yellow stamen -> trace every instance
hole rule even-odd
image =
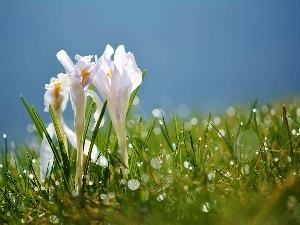
[[[83,84],[87,78],[89,76],[90,72],[86,71],[84,67],[82,70],[81,68],[82,75],[81,84]]]
[[[108,77],[112,78],[113,71],[110,69],[106,74]]]
[[[54,87],[54,95],[56,99],[58,98],[60,94],[60,90],[62,85],[61,86],[61,82],[57,83],[56,83]]]

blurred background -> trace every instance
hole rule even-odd
[[[73,59],[76,54],[85,55],[96,54],[100,57],[107,43],[115,48],[121,44],[125,45],[126,50],[134,53],[138,65],[142,70],[146,69],[147,73],[138,95],[140,113],[147,118],[151,118],[153,109],[161,108],[168,112],[178,112],[185,116],[191,111],[205,112],[225,110],[231,105],[252,103],[256,98],[261,102],[270,102],[281,98],[297,96],[300,92],[300,0],[190,0],[112,1],[82,1],[74,0],[66,1],[2,0],[0,4],[0,24],[1,32],[0,39],[1,71],[0,94],[0,133],[6,133],[9,139],[21,141],[28,133],[28,124],[32,123],[19,97],[21,93],[30,104],[34,105],[46,123],[50,121],[49,114],[44,112],[44,86],[51,78],[64,70],[56,57],[56,53],[63,48]],[[73,113],[69,102],[69,110],[66,114],[68,123],[72,126]]]

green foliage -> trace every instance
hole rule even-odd
[[[46,137],[54,154],[54,164],[45,182],[41,182],[39,176],[38,153],[27,147],[20,147],[15,150],[27,153],[18,159],[10,152],[6,159],[1,159],[0,178],[0,188],[1,210],[0,223],[15,224],[26,223],[59,224],[152,224],[300,224],[300,167],[299,163],[300,147],[299,137],[300,129],[297,111],[300,107],[300,101],[294,100],[285,102],[289,107],[282,108],[282,104],[277,103],[260,106],[256,100],[250,107],[236,107],[233,116],[223,112],[219,115],[220,123],[215,122],[216,116],[212,113],[207,116],[196,114],[192,115],[199,122],[191,124],[189,119],[178,118],[175,113],[169,118],[162,116],[145,121],[142,117],[137,117],[129,112],[127,116],[127,141],[129,153],[129,174],[122,174],[121,170],[116,137],[110,119],[106,118],[105,125],[100,128],[100,123],[105,116],[105,103],[93,133],[89,128],[92,113],[96,110],[91,102],[86,112],[86,126],[83,139],[89,139],[92,143],[84,164],[83,200],[71,194],[75,172],[75,157],[67,153],[75,150],[64,144],[53,110],[50,107],[50,113],[56,132],[56,139],[51,139],[43,122],[35,109],[22,96],[22,101],[39,131],[37,135]],[[101,167],[91,161],[91,154],[93,142],[108,160],[108,167]],[[138,181],[139,185],[135,191],[132,185]]]

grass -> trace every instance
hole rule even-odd
[[[299,180],[300,166],[299,112],[300,104],[299,100],[284,101],[288,107],[283,107],[281,102],[267,105],[259,105],[257,101],[249,106],[236,107],[217,116],[210,114],[204,116],[196,113],[190,118],[178,118],[175,113],[171,117],[158,116],[146,122],[131,111],[127,116],[127,144],[129,152],[129,174],[121,174],[117,142],[112,125],[107,115],[105,126],[92,132],[88,129],[92,125],[90,119],[95,106],[89,102],[86,112],[87,124],[84,137],[96,144],[109,163],[108,167],[101,167],[91,162],[89,156],[85,158],[83,188],[83,197],[73,197],[72,191],[76,162],[76,150],[64,145],[59,133],[57,140],[48,139],[55,156],[54,165],[44,183],[39,180],[39,153],[26,146],[18,146],[14,153],[8,150],[6,137],[0,169],[0,224],[183,224],[300,224],[300,184]],[[36,110],[21,97],[37,129],[36,136],[40,138],[47,131]],[[98,120],[98,126],[104,114],[104,109]],[[51,113],[52,119],[55,125],[55,116]]]

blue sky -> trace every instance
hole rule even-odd
[[[72,58],[77,54],[84,55],[96,54],[100,57],[107,43],[115,47],[124,43],[126,50],[134,53],[138,65],[142,70],[147,69],[147,73],[139,94],[141,111],[150,116],[152,109],[159,107],[173,110],[181,104],[186,104],[195,110],[210,111],[228,107],[234,104],[248,103],[257,99],[262,102],[289,96],[299,96],[300,92],[299,82],[300,62],[300,0],[227,0],[145,1],[76,1],[17,1],[2,0],[0,8],[0,48],[2,79],[0,83],[1,106],[0,133],[6,132],[9,137],[16,138],[26,134],[26,125],[31,122],[19,98],[21,93],[27,100],[36,107],[46,122],[50,118],[44,111],[43,95],[45,83],[49,83],[49,79],[64,70],[56,58],[56,53],[62,49],[66,50]]]

